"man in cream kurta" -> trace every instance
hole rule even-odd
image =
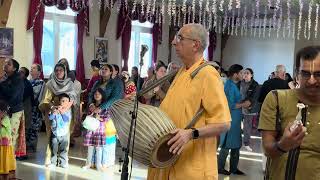
[[[180,154],[178,161],[171,167],[164,169],[158,169],[150,168],[148,174],[148,179],[157,180],[165,180],[169,179],[180,180],[192,179],[203,180],[207,179],[214,180],[218,180],[217,170],[216,141],[216,136],[223,132],[227,131],[230,126],[231,118],[226,97],[224,93],[223,84],[218,73],[213,67],[207,66],[200,70],[196,77],[192,79],[190,74],[204,62],[202,55],[204,50],[208,43],[208,34],[202,25],[196,24],[187,24],[178,33],[172,43],[175,47],[178,55],[181,59],[184,65],[178,73],[160,107],[163,111],[167,113],[178,129],[171,133],[176,135],[169,141],[171,152]],[[202,105],[204,112],[194,126],[195,129],[184,129]],[[195,130],[199,131],[199,137],[194,139]]]

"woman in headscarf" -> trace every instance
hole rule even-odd
[[[12,59],[6,59],[3,68],[5,73],[0,82],[0,100],[3,100],[8,103],[10,108],[8,113],[11,114],[10,121],[12,129],[12,134],[13,146],[15,149],[16,158],[24,157],[26,154],[26,150],[25,127],[25,119],[23,107],[24,82],[20,77],[18,72],[19,68],[19,64],[16,60]]]
[[[46,126],[46,130],[48,138],[48,142],[49,142],[51,129],[50,128],[50,123],[48,117],[49,111],[50,111],[52,107],[60,105],[59,104],[59,100],[58,96],[62,94],[66,94],[70,97],[70,101],[69,105],[71,109],[73,104],[76,104],[76,93],[73,87],[73,83],[71,79],[67,77],[67,72],[66,67],[62,64],[57,64],[54,69],[54,74],[53,72],[52,78],[47,83],[44,90],[44,95],[42,100],[40,104],[39,103],[39,108],[44,115],[45,122]],[[47,146],[46,158],[45,163],[46,165],[50,165],[51,152],[49,146]],[[71,125],[74,120],[74,116],[73,118],[72,116]]]
[[[170,86],[170,82],[169,81],[165,81],[164,83],[156,87],[151,91],[150,91],[143,96],[145,99],[147,104],[158,107],[162,101],[165,97],[166,93],[168,90]],[[155,82],[166,75],[166,67],[164,64],[160,63],[159,63],[155,69],[155,75],[153,78],[146,82],[145,87],[147,87]]]
[[[38,64],[34,64],[31,66],[31,70],[30,72],[31,78],[30,82],[32,86],[33,90],[33,98],[32,115],[32,119],[30,128],[26,134],[27,148],[29,150],[32,152],[36,152],[38,139],[38,132],[40,131],[42,123],[42,115],[38,107],[40,102],[42,99],[44,87],[45,83],[44,82],[40,77],[42,69],[40,65]]]
[[[73,83],[75,81],[76,77],[75,72],[70,70],[70,67],[67,59],[65,58],[63,58],[59,60],[57,64],[63,64],[65,66],[67,73],[67,77],[71,79]],[[49,78],[50,79],[52,79],[54,73],[52,73]]]

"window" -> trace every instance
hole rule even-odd
[[[151,31],[153,26],[150,22],[140,23],[137,21],[132,21],[132,28],[130,46],[129,54],[128,67],[130,75],[131,75],[131,70],[133,66],[137,66],[140,71],[139,65],[140,61],[140,57],[141,45],[146,45],[148,46],[148,50],[145,55],[143,59],[144,66],[143,64],[141,72],[141,77],[146,77],[148,68],[152,66],[152,35]]]
[[[209,56],[208,47],[204,50],[203,54],[203,58],[207,61],[209,61]]]
[[[71,10],[72,9],[67,9],[62,11],[58,9],[54,6],[50,7],[45,7],[45,18],[43,24],[43,39],[41,57],[42,57],[43,69],[44,76],[47,77],[53,72],[53,68],[60,58],[66,58],[69,63],[70,69],[74,70],[76,65],[76,54],[77,26],[75,23],[75,19],[76,13]]]

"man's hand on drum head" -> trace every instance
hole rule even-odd
[[[168,141],[168,145],[171,146],[169,150],[171,153],[180,155],[183,150],[184,146],[192,139],[192,130],[190,129],[184,130],[186,129],[176,129],[172,131],[171,134],[175,134],[175,136]]]

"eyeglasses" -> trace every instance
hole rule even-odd
[[[186,37],[182,36],[181,34],[177,34],[176,36],[175,34],[175,39],[177,43],[179,43],[183,40],[187,39],[188,40],[194,41],[198,41],[198,40]]]
[[[314,72],[312,73],[307,71],[301,70],[299,73],[303,79],[308,80],[311,78],[312,75],[317,81],[320,81],[320,72]]]
[[[55,72],[63,72],[65,70],[63,69],[55,69]]]

